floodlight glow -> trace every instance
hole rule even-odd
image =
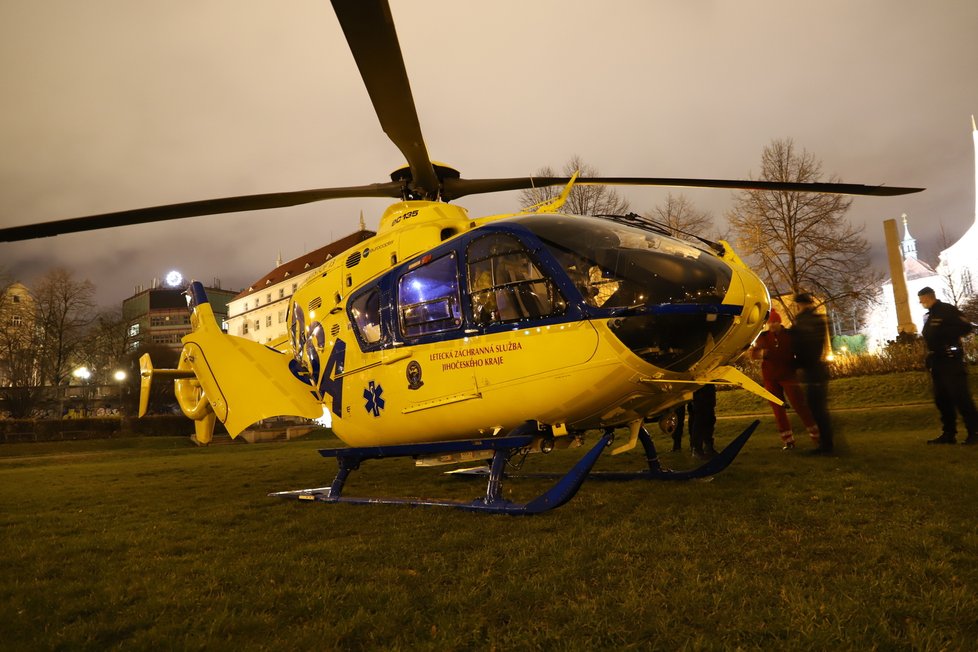
[[[183,278],[181,273],[175,270],[168,272],[165,278],[166,284],[171,287],[175,287],[179,286],[183,282]]]
[[[114,374],[113,376],[115,380],[120,382],[125,380],[127,376],[126,372],[122,370],[117,370]]]

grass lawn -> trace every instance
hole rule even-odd
[[[285,443],[197,448],[183,439],[156,438],[2,445],[0,455],[0,649],[99,649],[423,649],[560,649],[874,649],[973,650],[978,639],[978,448],[924,445],[939,430],[936,410],[918,395],[910,375],[831,385],[835,424],[848,453],[832,458],[806,457],[803,438],[797,451],[783,454],[766,404],[721,394],[717,441],[722,446],[750,422],[750,410],[762,415],[762,424],[731,468],[707,482],[588,482],[568,505],[540,517],[516,518],[429,508],[308,504],[267,498],[268,491],[328,485],[335,467],[315,450],[340,444],[330,436]],[[348,482],[346,494],[473,498],[484,491],[483,483],[443,476],[440,469],[415,469],[408,460],[368,461]],[[527,471],[569,468],[579,451],[529,457]],[[635,452],[601,460],[599,469],[641,469],[641,454]],[[517,500],[539,493],[543,481],[527,479],[505,485]],[[693,464],[686,453],[664,453],[664,464],[680,468]],[[655,441],[665,451],[669,440],[658,434]]]

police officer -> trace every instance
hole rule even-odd
[[[960,412],[968,433],[964,444],[973,445],[978,444],[978,413],[968,387],[967,371],[964,363],[961,337],[971,332],[973,327],[956,307],[936,299],[935,292],[931,287],[924,287],[918,293],[919,302],[927,311],[922,333],[928,349],[926,365],[932,375],[935,403],[940,413],[943,433],[937,438],[928,440],[928,444],[956,444],[956,413]]]

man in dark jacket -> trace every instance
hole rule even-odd
[[[716,420],[716,386],[712,384],[706,384],[694,392],[689,411],[689,436],[693,457],[701,459],[709,459],[717,455],[715,448],[714,435]]]
[[[927,363],[933,382],[935,403],[940,413],[943,434],[934,439],[928,440],[928,444],[955,444],[957,429],[956,423],[957,411],[961,415],[968,433],[964,444],[978,445],[978,414],[968,386],[967,372],[964,361],[961,338],[971,332],[973,327],[956,307],[936,299],[934,290],[928,286],[918,292],[919,303],[927,309],[922,334],[928,348]]]
[[[816,454],[831,455],[834,451],[833,433],[828,408],[828,393],[829,370],[824,358],[824,352],[827,335],[827,321],[825,316],[816,312],[813,297],[807,293],[801,293],[794,296],[794,301],[800,312],[795,316],[793,326],[789,329],[796,366],[801,372],[809,409],[818,427],[819,439],[818,447],[811,452]]]

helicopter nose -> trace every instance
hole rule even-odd
[[[653,313],[620,318],[609,322],[609,330],[634,353],[647,362],[664,369],[679,372],[688,371],[715,347],[716,342],[723,340],[734,324],[741,311],[742,306],[722,305],[687,304],[680,306],[664,306],[665,310]]]

